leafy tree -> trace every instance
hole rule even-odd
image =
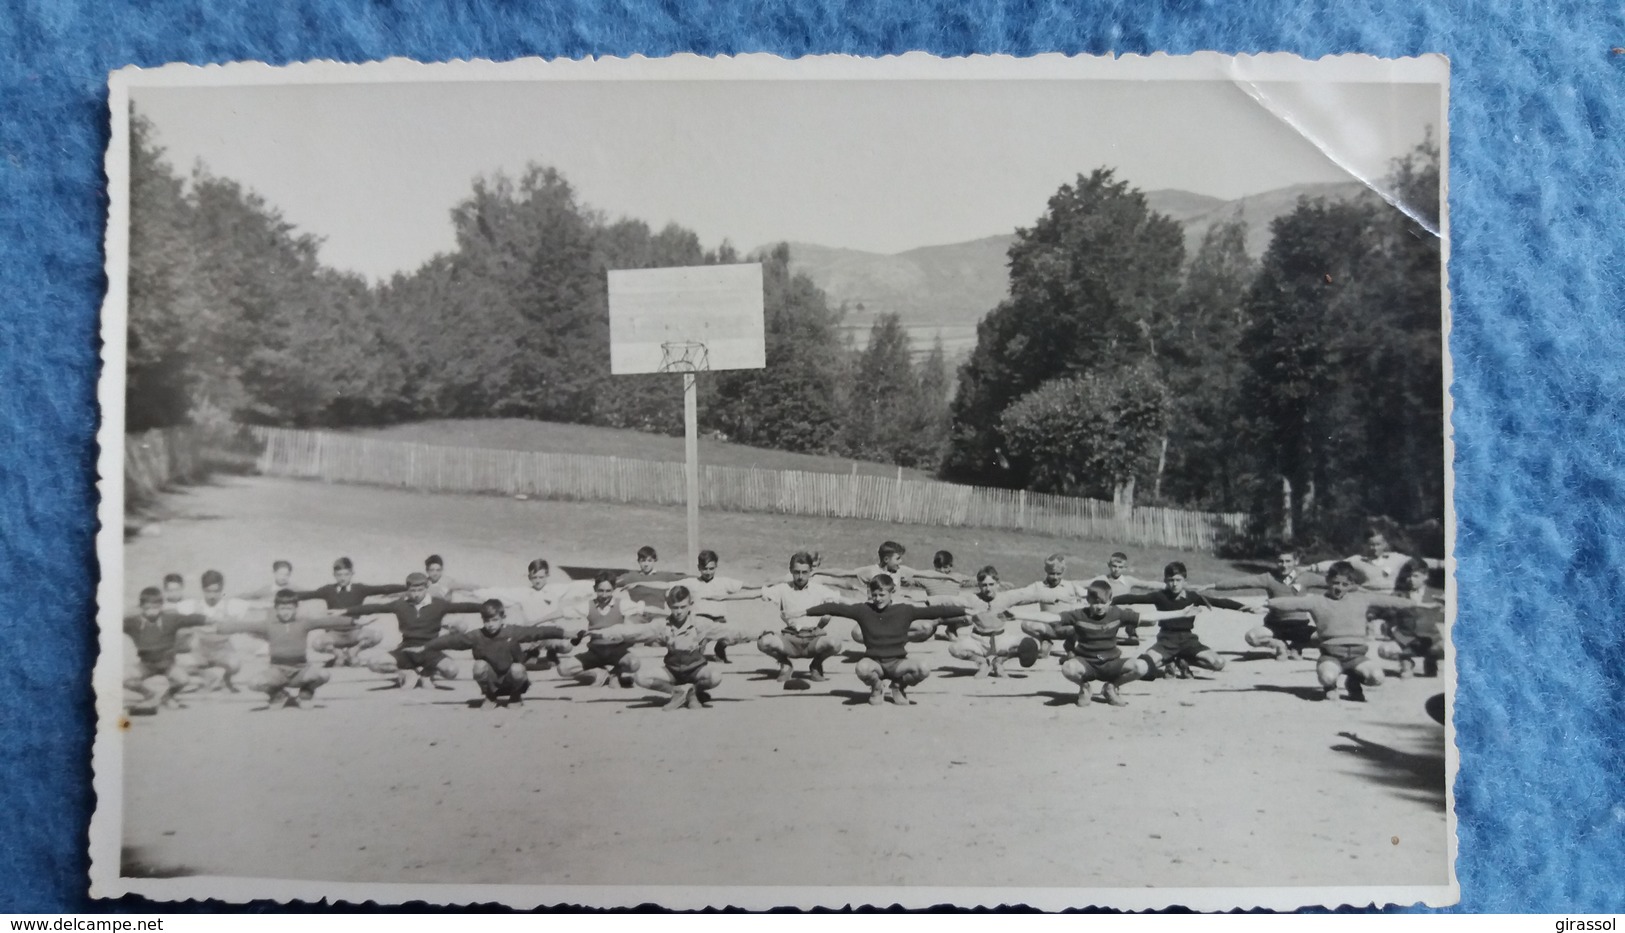
[[[952,385],[948,371],[945,350],[939,334],[928,354],[916,367],[916,390],[912,412],[900,436],[896,459],[899,464],[932,470],[939,466],[946,451],[949,427],[949,404]]]
[[[155,143],[150,122],[136,113],[130,123],[130,225],[127,330],[126,427],[132,431],[182,424],[188,419],[195,376],[189,353],[195,329],[196,303],[189,286],[194,258],[188,233],[191,218],[184,183],[164,160],[164,150]]]
[[[1250,323],[1245,338],[1251,357],[1242,397],[1255,420],[1257,447],[1265,468],[1291,485],[1290,510],[1280,514],[1279,486],[1261,493],[1261,503],[1297,535],[1345,544],[1356,539],[1363,525],[1380,516],[1411,524],[1443,516],[1443,393],[1440,336],[1440,258],[1437,239],[1406,214],[1369,197],[1353,202],[1304,201],[1274,224],[1272,242],[1246,303]],[[1427,144],[1395,165],[1395,180],[1406,202],[1435,210],[1428,223],[1437,221],[1438,183],[1436,152]]]
[[[953,402],[951,447],[943,473],[957,480],[1013,485],[1021,482],[1001,450],[1001,418],[1008,405],[1049,379],[1130,365],[1152,353],[1147,330],[1178,292],[1184,255],[1183,234],[1178,223],[1149,209],[1142,193],[1116,178],[1112,170],[1102,168],[1061,187],[1033,227],[1019,230],[1009,252],[1010,296],[978,324],[976,348],[960,371],[958,391]]]
[[[839,443],[840,417],[837,392],[843,358],[839,327],[842,311],[830,307],[826,295],[804,275],[791,273],[789,247],[781,243],[763,256],[766,369],[717,372],[701,382],[702,402],[701,423],[741,443],[787,450],[820,453],[833,452]],[[732,257],[732,248],[725,248],[717,258]]]
[[[913,368],[911,342],[896,313],[887,312],[878,316],[871,328],[867,345],[858,356],[854,377],[848,386],[843,442],[848,455],[854,458],[911,465],[901,461],[906,435],[913,426],[918,405],[919,385]]]
[[[1246,224],[1240,220],[1210,226],[1190,263],[1175,301],[1158,317],[1148,334],[1170,398],[1165,450],[1160,451],[1161,470],[1152,476],[1153,500],[1174,502],[1191,507],[1228,511],[1251,506],[1255,462],[1237,432],[1245,417],[1240,401],[1240,377],[1247,364],[1241,341],[1245,322],[1244,303],[1257,266],[1246,251]]]
[[[999,426],[1014,466],[1024,478],[1026,487],[1037,491],[1101,498],[1113,497],[1118,489],[1143,470],[1154,444],[1159,442],[1166,425],[1168,403],[1165,390],[1154,366],[1146,363],[1113,372],[1064,377],[1046,382],[1006,409]]]

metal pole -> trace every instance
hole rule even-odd
[[[687,473],[687,536],[690,568],[697,564],[699,548],[699,533],[698,518],[700,497],[697,434],[697,396],[696,373],[684,373],[685,450]]]

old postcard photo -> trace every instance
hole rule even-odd
[[[1454,903],[1452,567],[1444,60],[1201,55],[1115,58],[705,58],[128,69],[112,75],[102,442],[93,896],[612,906],[994,905],[1229,908]]]

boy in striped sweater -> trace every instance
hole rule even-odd
[[[1124,658],[1117,642],[1118,629],[1127,627],[1131,630],[1141,622],[1140,614],[1113,604],[1113,586],[1104,580],[1095,580],[1088,585],[1086,608],[1061,612],[1059,626],[1070,631],[1066,641],[1069,656],[1062,664],[1062,675],[1080,688],[1075,705],[1085,709],[1092,700],[1092,682],[1102,682],[1102,697],[1110,706],[1128,705],[1119,697],[1118,688],[1150,673],[1150,663],[1143,658]]]
[[[1346,562],[1332,563],[1326,572],[1328,589],[1325,595],[1314,594],[1269,599],[1270,610],[1308,612],[1313,618],[1320,637],[1320,658],[1316,666],[1316,672],[1326,699],[1336,699],[1338,679],[1346,674],[1348,700],[1365,700],[1364,687],[1381,685],[1384,673],[1376,659],[1369,657],[1368,621],[1372,608],[1407,608],[1413,603],[1404,597],[1360,591],[1355,568]]]

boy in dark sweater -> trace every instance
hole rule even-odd
[[[1196,589],[1203,590],[1235,590],[1262,589],[1270,599],[1302,595],[1310,588],[1323,588],[1326,582],[1317,574],[1300,571],[1297,553],[1290,549],[1282,549],[1277,555],[1274,569],[1265,573],[1222,580]],[[1313,620],[1308,612],[1272,609],[1266,614],[1263,625],[1246,633],[1245,640],[1249,646],[1267,649],[1277,659],[1301,659],[1303,650],[1313,643],[1315,632]]]
[[[343,611],[352,618],[370,614],[393,614],[397,620],[402,641],[397,648],[367,665],[374,672],[394,676],[395,687],[404,687],[409,671],[417,673],[416,688],[436,687],[436,678],[455,679],[458,669],[443,655],[425,660],[419,650],[440,635],[445,615],[457,613],[480,613],[482,607],[479,603],[463,602],[452,603],[428,593],[429,582],[426,574],[415,572],[406,577],[405,597],[391,602],[355,605]]]
[[[1111,601],[1115,605],[1148,605],[1160,612],[1180,611],[1162,620],[1156,642],[1141,657],[1149,666],[1146,679],[1154,678],[1165,666],[1175,677],[1184,678],[1189,676],[1189,665],[1193,664],[1216,672],[1224,670],[1225,662],[1216,652],[1201,642],[1193,630],[1198,611],[1209,608],[1222,608],[1255,613],[1257,609],[1232,600],[1201,595],[1186,589],[1187,570],[1184,564],[1176,561],[1166,565],[1164,573],[1164,589],[1148,593],[1117,596]]]
[[[395,595],[405,591],[406,587],[400,584],[371,585],[354,582],[353,562],[347,557],[340,557],[334,563],[332,569],[335,582],[313,590],[297,592],[296,596],[300,601],[320,599],[330,611],[347,610],[361,605],[372,596]],[[345,630],[326,630],[318,633],[311,648],[319,653],[330,655],[323,666],[363,666],[362,654],[382,642],[378,633],[364,626],[355,626]]]
[[[915,606],[894,602],[896,584],[888,573],[877,573],[868,582],[868,603],[852,604],[826,602],[806,609],[807,616],[836,616],[853,620],[862,637],[866,655],[856,665],[855,672],[861,681],[871,687],[870,706],[883,705],[886,685],[890,683],[894,705],[915,705],[915,701],[907,696],[906,689],[922,682],[928,675],[923,663],[906,657],[906,642],[929,640],[941,620],[962,617],[965,609],[958,606]]]
[[[433,670],[439,666],[442,652],[450,650],[469,650],[473,658],[472,678],[481,690],[484,698],[480,707],[520,705],[530,686],[523,643],[568,638],[575,634],[553,625],[506,626],[505,608],[501,600],[489,599],[481,605],[482,626],[470,631],[445,634],[431,640],[418,651],[420,664]]]
[[[124,616],[123,631],[133,641],[136,651],[136,663],[127,667],[124,687],[139,699],[129,705],[131,714],[151,715],[164,703],[173,703],[173,696],[189,683],[189,678],[176,662],[179,652],[178,635],[181,630],[207,625],[209,620],[202,614],[185,615],[167,609],[163,592],[155,587],[147,587],[139,593],[137,614]]]

